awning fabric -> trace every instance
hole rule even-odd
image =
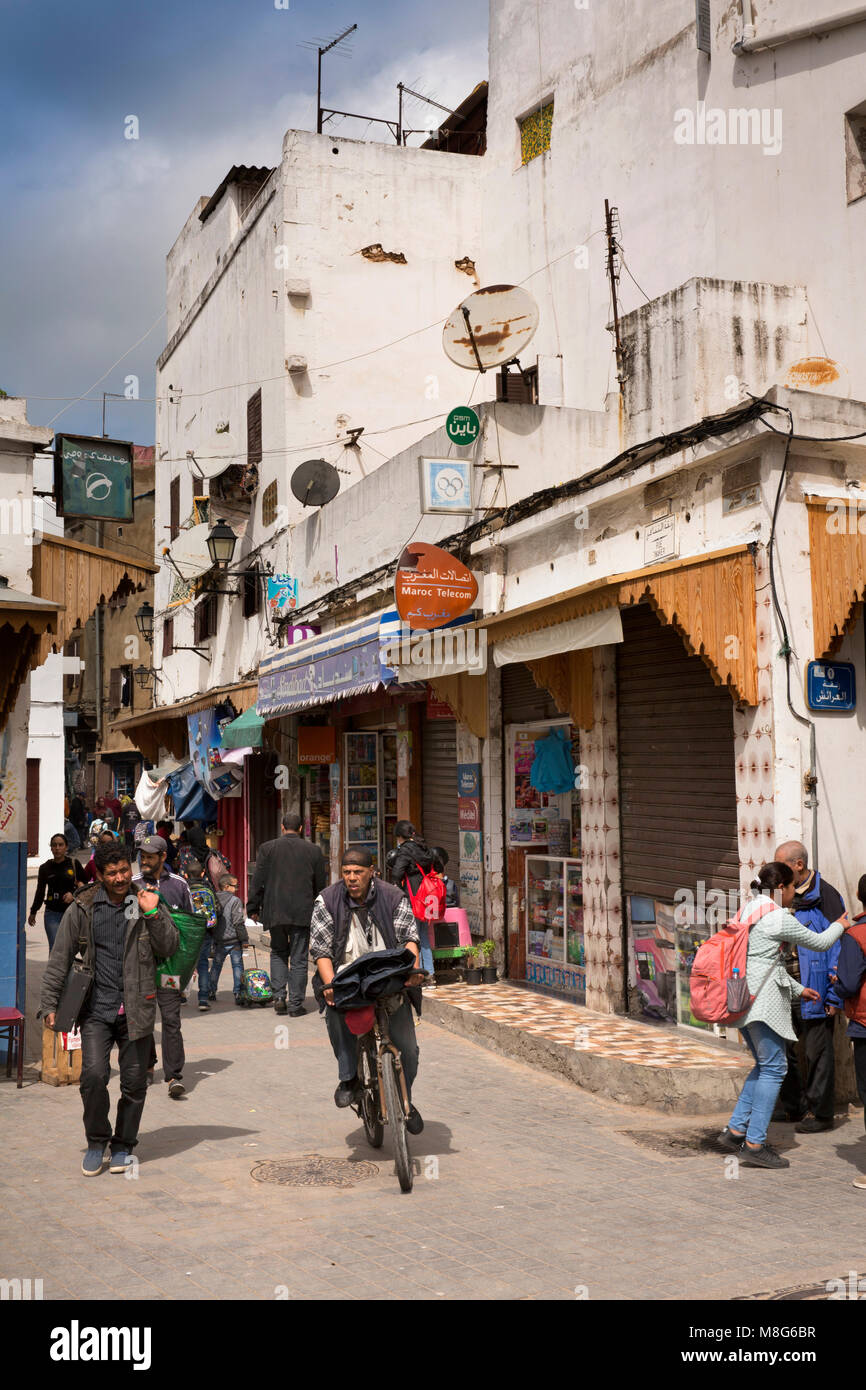
[[[221,745],[223,749],[257,748],[262,746],[262,732],[265,722],[256,712],[255,708],[251,706],[236,719],[224,728],[221,737]]]
[[[478,623],[494,646],[512,638],[550,628],[579,617],[615,606],[621,608],[648,601],[660,620],[676,629],[690,654],[700,655],[717,684],[726,685],[734,699],[750,705],[758,704],[755,563],[747,543],[707,554],[687,557],[600,580],[513,611],[487,617]]]
[[[496,644],[493,651],[494,663],[498,666],[518,662],[526,663],[555,655],[624,641],[619,607],[613,607],[543,629],[506,639]]]
[[[257,713],[267,720],[285,713],[298,712],[360,693],[369,693],[388,686],[396,680],[396,673],[380,661],[380,620],[384,614],[379,613],[298,643],[265,659],[260,665]]]
[[[39,663],[41,642],[48,640],[47,634],[57,631],[62,606],[55,601],[43,599],[35,595],[5,587],[0,589],[0,650],[2,657],[0,664],[0,730],[5,728],[21,688],[33,666]]]
[[[468,672],[477,676],[483,675],[487,668],[487,638],[480,635],[470,615],[463,616],[441,628],[429,630],[414,629],[402,622],[395,608],[385,613],[380,622],[380,636],[383,661],[396,672],[401,685],[453,676]]]
[[[123,734],[152,762],[158,761],[160,747],[168,749],[176,758],[189,759],[189,749],[187,715],[220,704],[229,698],[236,709],[245,710],[255,703],[258,686],[255,682],[241,682],[236,684],[218,687],[186,700],[170,705],[158,706],[126,719],[113,721],[111,728]]]

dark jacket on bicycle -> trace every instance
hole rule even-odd
[[[354,902],[342,880],[321,891],[315,902],[311,921],[310,954],[314,962],[322,958],[329,958],[337,972],[345,956]],[[402,890],[373,878],[363,908],[375,924],[387,949],[403,946],[409,941],[420,942],[408,900]],[[324,992],[326,988],[317,970],[313,975],[313,990],[321,1012],[325,1009]],[[410,992],[410,998],[419,991],[414,988]]]

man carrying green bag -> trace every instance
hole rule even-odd
[[[162,1051],[164,1075],[170,1097],[176,1099],[186,1092],[182,1078],[185,1056],[181,1027],[181,994],[191,977],[199,954],[206,929],[206,918],[196,915],[186,881],[166,868],[167,844],[161,836],[151,836],[144,839],[140,847],[141,876],[133,881],[136,887],[145,887],[157,892],[169,910],[180,937],[179,949],[166,961],[156,963],[157,999],[162,1025]],[[156,1048],[153,1042],[149,1063],[149,1082],[153,1082],[153,1074],[157,1059]]]

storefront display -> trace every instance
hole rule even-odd
[[[529,981],[562,990],[578,998],[586,996],[582,866],[580,860],[528,854],[526,861],[526,977]]]
[[[372,854],[375,866],[380,867],[388,850],[396,844],[394,830],[397,820],[397,742],[395,733],[388,731],[350,732],[344,735],[345,759],[344,787],[345,803],[344,848],[364,848]]]

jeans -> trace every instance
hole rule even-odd
[[[112,1148],[135,1149],[147,1088],[147,1058],[152,1042],[152,1034],[135,1041],[129,1040],[127,1018],[122,1014],[111,1023],[87,1017],[81,1021],[82,1061],[80,1088],[84,1109],[84,1124],[88,1147],[100,1148],[111,1142]],[[115,1041],[118,1046],[121,1096],[118,1103],[114,1133],[111,1128],[108,1083],[110,1072],[110,1052]]]
[[[759,1145],[766,1141],[767,1131],[787,1066],[785,1040],[765,1023],[757,1022],[742,1028],[743,1037],[756,1063],[746,1080],[728,1124],[728,1129],[745,1134],[748,1143]]]
[[[821,1120],[831,1122],[834,1116],[835,1069],[834,1046],[834,1017],[803,1019],[796,1005],[792,1010],[793,1025],[798,1037],[805,1039],[806,1074],[805,1087],[800,1072],[797,1043],[787,1042],[788,1070],[780,1092],[780,1104],[788,1113],[800,1115],[808,1111]]]
[[[225,944],[219,943],[214,948],[213,959],[209,974],[209,985],[211,994],[216,994],[219,979],[224,961],[228,954],[231,959],[233,982],[233,993],[236,999],[240,989],[244,971],[243,960],[243,947],[240,943]]]
[[[60,923],[63,917],[65,910],[61,911],[54,911],[46,907],[44,913],[44,926],[49,946],[49,951],[53,950]]]
[[[270,928],[271,945],[270,964],[271,982],[275,1000],[285,1001],[288,988],[288,1003],[290,1008],[299,1008],[303,1005],[308,977],[309,937],[309,927],[293,926],[275,926]]]
[[[416,924],[420,940],[420,961],[421,969],[431,974],[434,974],[434,961],[430,941],[428,925],[416,919]]]
[[[209,987],[209,958],[214,948],[213,939],[211,933],[206,933],[203,941],[197,966],[198,982],[198,1004],[208,1003]]]
[[[408,1090],[411,1098],[411,1089],[418,1071],[419,1053],[411,1004],[405,999],[400,1008],[389,1016],[389,1029],[392,1040],[400,1051]],[[357,1075],[358,1057],[358,1039],[347,1027],[343,1013],[331,1006],[325,1005],[325,1019],[331,1045],[338,1063],[340,1081],[350,1081]]]
[[[866,1108],[866,1038],[857,1037],[852,1039],[853,1046],[855,1074],[857,1089],[861,1101]],[[864,1109],[864,1124],[866,1124],[866,1109]]]
[[[185,1061],[185,1052],[181,1029],[181,999],[178,990],[157,987],[157,999],[162,1025],[161,1038],[164,1078],[166,1082],[176,1079],[181,1080]],[[157,1056],[155,1041],[151,1035],[150,1044],[150,1053],[147,1065],[150,1070],[156,1066]]]

